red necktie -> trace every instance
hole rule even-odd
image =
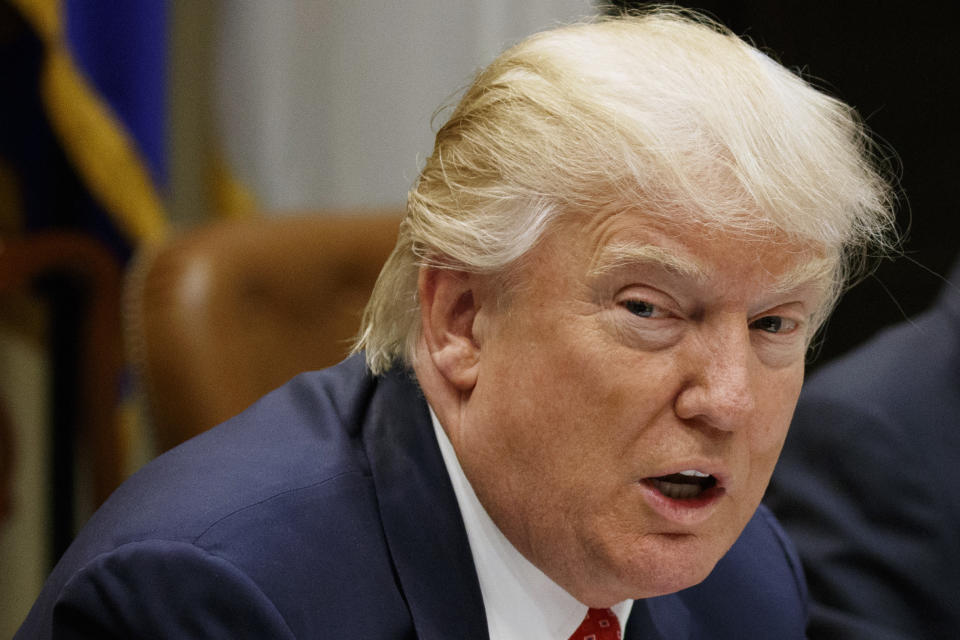
[[[583,622],[570,638],[570,640],[620,640],[622,636],[619,623],[615,614],[609,609],[600,609],[590,608]]]

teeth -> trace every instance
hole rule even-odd
[[[718,481],[710,475],[695,469],[691,469],[659,477],[649,478],[648,480],[660,493],[669,498],[682,500],[694,498],[700,496],[703,492],[716,486]]]
[[[699,485],[693,484],[681,484],[669,482],[657,479],[652,479],[651,481],[658,491],[667,497],[674,499],[688,499],[698,496],[703,490]]]

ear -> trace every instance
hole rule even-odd
[[[469,392],[475,386],[478,372],[480,346],[474,334],[474,323],[479,307],[475,287],[477,277],[467,272],[431,267],[422,267],[419,274],[418,288],[421,310],[422,334],[425,340],[428,354],[434,366],[449,383],[462,392]]]

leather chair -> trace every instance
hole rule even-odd
[[[213,223],[181,233],[160,246],[143,249],[127,278],[124,309],[128,352],[144,392],[146,407],[157,450],[164,451],[240,412],[258,398],[303,371],[327,367],[344,358],[359,327],[360,315],[381,267],[393,247],[401,217],[398,211],[371,215],[316,215]]]
[[[74,502],[75,496],[82,507],[97,507],[116,487],[126,474],[127,445],[119,427],[118,406],[122,364],[122,350],[120,310],[121,268],[118,259],[100,243],[86,234],[63,231],[46,231],[4,240],[0,245],[0,296],[24,295],[43,299],[47,303],[52,371],[50,416],[53,557],[57,557],[71,540],[77,523],[83,518]],[[0,512],[9,510],[15,447],[9,415],[0,408],[0,448]],[[77,469],[89,472],[91,491],[89,495],[77,495]]]

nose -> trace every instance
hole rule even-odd
[[[755,372],[756,362],[751,344],[750,331],[745,322],[728,322],[713,331],[704,331],[693,337],[681,357],[685,380],[675,400],[675,414],[684,421],[698,421],[724,431],[732,431],[747,423],[756,406]]]

